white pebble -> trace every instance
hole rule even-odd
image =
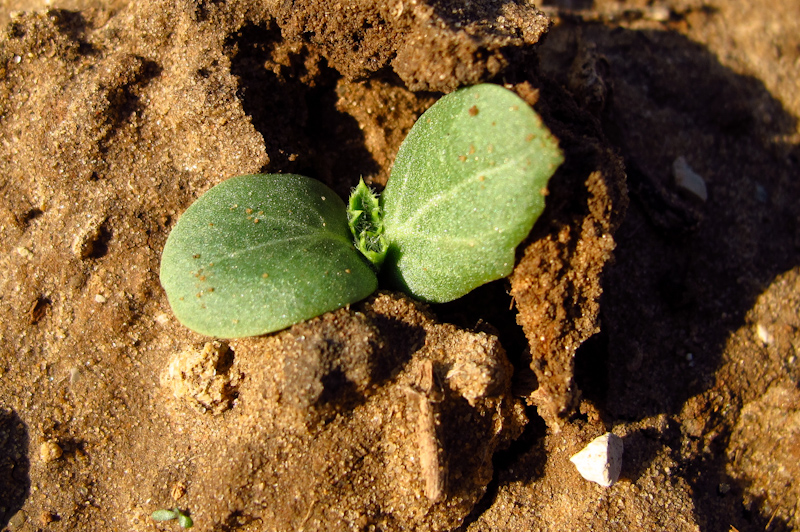
[[[70,369],[69,376],[69,382],[71,386],[73,386],[77,384],[81,377],[81,371],[79,367],[74,367]]]
[[[16,250],[19,255],[24,258],[29,259],[33,257],[33,253],[27,248],[23,246],[19,246]]]
[[[676,185],[693,194],[705,202],[708,198],[708,194],[705,180],[691,168],[686,160],[684,156],[679,156],[673,163],[673,173]]]
[[[613,485],[619,478],[622,465],[623,443],[621,438],[611,433],[607,433],[591,441],[585,448],[569,459],[576,467],[579,473],[586,479],[606,487]]]
[[[756,324],[756,334],[763,344],[768,345],[772,344],[774,342],[774,338],[767,328],[760,323]]]
[[[655,21],[661,22],[665,22],[669,21],[671,17],[671,13],[670,9],[666,6],[661,5],[657,5],[651,7],[644,10],[644,15],[649,19]]]

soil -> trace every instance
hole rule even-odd
[[[559,0],[536,6],[524,0],[402,0],[66,1],[16,0],[0,5],[0,248],[0,526],[4,530],[175,530],[178,522],[155,523],[150,513],[174,506],[191,515],[197,530],[427,530],[431,531],[572,530],[778,531],[800,529],[800,128],[800,3],[762,0]],[[453,303],[428,306],[391,291],[265,337],[221,341],[194,334],[175,321],[158,280],[159,255],[170,229],[185,208],[205,190],[234,174],[293,171],[319,179],[345,197],[361,176],[378,188],[385,184],[398,146],[418,116],[442,94],[479,81],[505,84],[534,106],[562,145],[566,161],[551,181],[545,212],[520,248],[514,273]],[[621,479],[608,489],[582,479],[568,459],[595,437],[610,431],[623,438],[624,450]]]

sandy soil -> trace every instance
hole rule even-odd
[[[536,7],[525,0],[375,0],[67,2],[20,0],[0,4],[0,247],[0,526],[5,530],[175,530],[178,524],[151,521],[153,510],[178,507],[192,516],[197,530],[566,530],[776,531],[800,529],[800,147],[800,5],[796,2],[563,0]],[[175,321],[158,282],[159,256],[168,232],[184,209],[204,191],[229,176],[260,171],[301,173],[320,179],[344,197],[361,176],[378,187],[385,183],[397,148],[416,118],[443,93],[484,80],[504,84],[530,102],[559,139],[567,159],[551,182],[546,211],[520,249],[514,274],[448,305],[427,306],[389,291],[270,336],[224,342],[196,335]],[[607,430],[623,437],[625,452],[620,482],[605,489],[580,477],[568,458]]]

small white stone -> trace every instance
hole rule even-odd
[[[622,465],[623,443],[621,438],[611,433],[607,433],[591,441],[585,448],[570,458],[580,474],[586,479],[606,487],[611,486],[618,480]]]
[[[705,180],[691,168],[686,160],[684,156],[679,156],[673,163],[673,173],[676,185],[696,196],[704,202],[708,200],[708,194]]]
[[[644,10],[645,17],[651,20],[659,22],[666,22],[670,20],[671,16],[671,12],[668,6],[661,5],[656,5],[651,7]]]
[[[96,294],[94,299],[95,299],[96,302],[102,304],[106,302],[108,300],[101,294]]]
[[[757,323],[756,328],[756,334],[763,344],[768,345],[772,344],[774,341],[774,337],[765,326],[760,323]]]
[[[77,384],[81,377],[81,372],[80,367],[74,367],[70,369],[69,376],[69,383],[73,386]]]

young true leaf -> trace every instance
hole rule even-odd
[[[182,512],[178,511],[178,515],[177,517],[179,525],[183,528],[186,529],[193,527],[193,521],[190,516]]]
[[[170,234],[163,251],[160,276],[173,312],[184,325],[202,334],[221,337],[240,337],[268,333],[363,299],[377,288],[377,278],[368,262],[354,247],[343,201],[329,188],[317,181],[303,176],[284,174],[237,176],[214,186],[186,210]]]
[[[433,302],[446,302],[460,297],[481,284],[509,275],[514,265],[516,247],[527,236],[543,209],[547,183],[563,159],[556,140],[531,108],[514,93],[499,86],[484,84],[459,90],[442,98],[420,117],[400,147],[391,175],[381,199],[384,215],[384,228],[389,247],[383,269],[392,284],[421,299]]]
[[[369,259],[376,269],[380,269],[384,259],[388,245],[385,238],[381,210],[377,196],[361,179],[358,185],[353,191],[349,199],[347,212],[349,225],[354,238],[357,249]]]

